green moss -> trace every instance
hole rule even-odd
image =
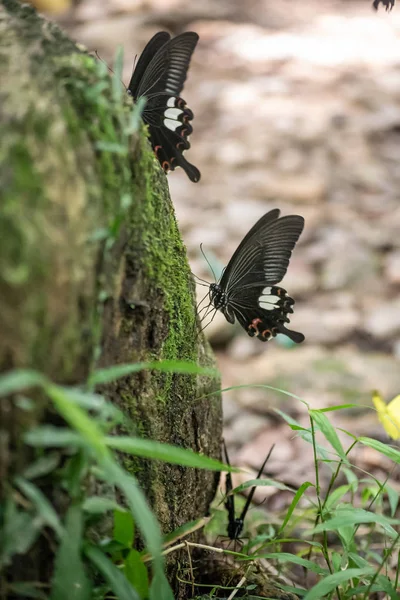
[[[141,159],[135,168],[137,185],[145,184],[145,201],[132,213],[132,237],[138,229],[142,234],[141,240],[135,239],[135,246],[142,246],[144,260],[143,264],[144,276],[152,281],[163,301],[163,306],[169,316],[168,333],[162,344],[158,358],[162,358],[197,361],[197,345],[193,338],[196,334],[196,320],[192,291],[192,280],[184,246],[177,225],[173,209],[169,199],[165,194],[164,176],[159,169],[155,177],[153,166],[155,159],[147,141],[142,139],[140,146]],[[173,374],[157,374],[155,375],[165,392],[163,395],[164,399],[168,396],[174,378]],[[142,224],[137,228],[138,219]]]

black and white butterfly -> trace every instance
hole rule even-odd
[[[286,290],[276,285],[282,280],[287,270],[292,251],[304,227],[304,217],[293,215],[281,217],[279,209],[274,209],[265,214],[252,228],[244,238],[234,253],[223,273],[219,283],[212,283],[209,287],[209,297],[210,303],[206,312],[208,315],[210,306],[222,312],[229,323],[234,324],[236,318],[249,335],[265,342],[280,333],[285,335],[296,343],[304,342],[304,334],[286,329],[285,323],[290,323],[288,314],[293,312],[294,300],[288,296]]]
[[[233,489],[231,473],[227,471],[225,483],[226,496],[224,505],[228,513],[228,522],[227,533],[229,538],[234,541],[239,539],[244,527],[244,521],[257,486],[252,487],[247,498],[245,505],[239,517],[235,517],[235,508],[234,495],[231,493]],[[273,450],[274,446],[272,446],[267,455],[257,475],[256,479],[260,478],[263,472],[265,466]],[[230,464],[225,441],[223,443],[226,463],[230,466]]]
[[[142,115],[144,122],[149,126],[149,135],[153,149],[165,173],[179,166],[183,168],[191,181],[196,182],[200,180],[200,171],[183,157],[183,151],[190,149],[189,136],[193,130],[190,122],[193,118],[193,113],[186,105],[180,94],[183,88],[192,54],[200,37],[194,32],[183,33],[173,38],[166,32],[159,32],[148,42],[139,59],[128,86],[128,92],[133,98],[135,102],[142,97],[146,97],[146,104]]]
[[[386,11],[391,11],[394,6],[395,2],[395,0],[374,0],[373,5],[374,9],[377,10],[378,10],[379,4],[382,3],[386,9]]]

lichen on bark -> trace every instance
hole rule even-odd
[[[0,372],[17,367],[35,368],[61,383],[82,383],[93,367],[146,360],[175,359],[193,361],[206,366],[215,364],[211,352],[197,329],[193,282],[169,194],[167,181],[151,151],[144,126],[134,136],[125,134],[131,108],[130,98],[119,99],[104,65],[74,44],[57,27],[38,16],[32,8],[12,0],[0,0],[0,133],[2,142],[0,153]],[[205,394],[218,391],[218,382],[195,376],[145,372],[109,386],[103,391],[130,415],[140,435],[192,449],[214,457],[220,456],[221,414],[219,394],[204,399]],[[165,532],[206,513],[217,485],[215,474],[142,460],[123,460],[126,467],[137,474]],[[12,401],[0,405],[3,451],[2,478],[9,477],[28,460],[23,445],[14,446],[29,423]],[[33,424],[44,417],[41,402],[27,420]]]

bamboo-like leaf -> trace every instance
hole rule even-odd
[[[331,592],[340,585],[354,578],[358,578],[373,575],[374,569],[370,567],[366,568],[360,569],[348,569],[344,571],[334,573],[326,576],[304,596],[303,600],[319,600]]]
[[[206,367],[201,367],[194,363],[174,360],[164,360],[162,361],[146,362],[127,364],[116,365],[108,368],[100,369],[92,373],[88,381],[88,386],[91,387],[102,384],[106,384],[135,373],[145,370],[154,370],[164,372],[182,374],[204,375],[211,377],[219,377],[219,371]]]
[[[83,531],[82,507],[78,505],[72,505],[67,512],[65,522],[65,532],[62,538],[61,543],[55,558],[55,566],[50,599],[53,600],[90,600],[92,589],[91,583],[86,575],[81,555],[81,550]]]
[[[334,427],[327,418],[324,413],[318,410],[310,410],[309,413],[311,417],[317,425],[319,429],[324,436],[334,449],[343,462],[348,463],[348,460],[346,456],[345,452]]]
[[[217,471],[238,471],[238,469],[231,467],[212,458],[194,453],[191,449],[184,449],[175,446],[137,437],[117,436],[108,436],[104,439],[108,447],[118,451],[170,463],[189,467],[207,469]]]
[[[310,533],[317,533],[323,531],[337,531],[343,528],[357,525],[363,523],[377,524],[381,526],[391,538],[395,539],[398,535],[392,525],[400,525],[400,519],[392,519],[376,513],[370,512],[359,508],[349,507],[351,508],[338,509],[336,512],[334,517],[316,526]]]
[[[357,439],[359,442],[376,450],[382,454],[386,456],[395,462],[395,463],[400,464],[400,451],[397,449],[388,445],[373,439],[366,437],[361,437]]]
[[[88,545],[85,548],[85,554],[103,576],[118,599],[119,600],[141,600],[139,595],[122,572],[109,560],[101,550],[94,546]]]
[[[284,520],[277,534],[280,535],[286,526],[292,515],[298,503],[305,492],[309,487],[316,487],[312,483],[307,481],[302,484],[297,491],[289,507]]]
[[[33,370],[24,370],[14,370],[8,373],[6,373],[0,376],[0,398],[23,390],[32,387],[43,386],[48,380],[41,374]]]
[[[26,498],[30,500],[36,509],[42,520],[45,523],[53,529],[61,539],[64,533],[64,528],[63,528],[59,517],[55,510],[41,490],[30,482],[20,477],[15,477],[15,483],[26,497]]]

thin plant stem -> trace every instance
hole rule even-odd
[[[368,600],[369,596],[370,598],[369,593],[379,574],[386,562],[386,558],[384,557],[379,567],[376,572],[375,572],[365,593],[362,600]],[[390,555],[400,538],[400,533],[399,533],[394,540],[391,545],[389,549],[388,555],[390,556]],[[397,585],[396,588],[394,589],[397,589]]]

